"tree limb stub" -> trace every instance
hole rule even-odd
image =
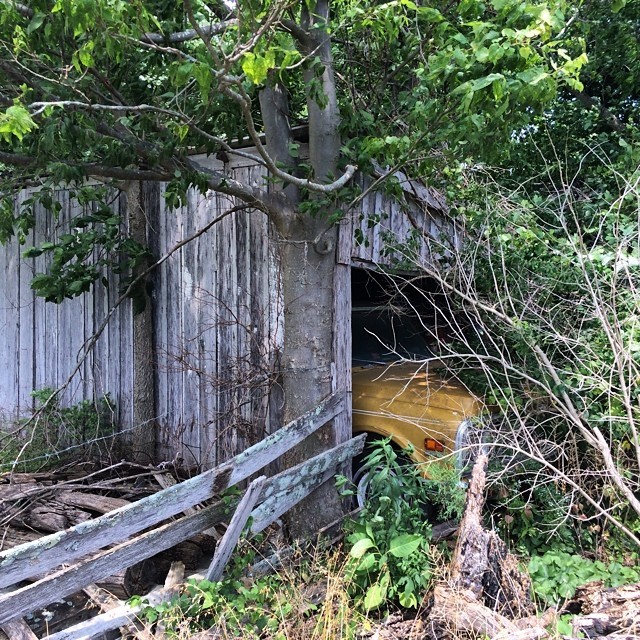
[[[483,591],[483,578],[486,571],[488,561],[487,557],[489,541],[489,533],[483,529],[481,522],[481,515],[484,502],[484,489],[486,481],[486,468],[488,460],[486,455],[481,454],[475,463],[467,495],[467,502],[464,516],[460,525],[458,539],[451,565],[452,569],[452,587],[470,591],[476,599],[480,597]]]
[[[460,525],[457,544],[452,559],[450,580],[445,584],[438,585],[434,590],[430,620],[434,633],[446,636],[449,630],[468,632],[487,635],[492,638],[539,638],[545,635],[544,630],[537,627],[520,636],[522,630],[512,620],[530,613],[531,608],[529,579],[519,571],[517,560],[508,553],[504,544],[493,531],[488,531],[483,528],[481,520],[486,479],[487,455],[481,454],[474,465],[468,492],[465,513]]]

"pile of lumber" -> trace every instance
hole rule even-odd
[[[181,480],[174,469],[143,466],[126,462],[122,462],[105,468],[96,468],[89,464],[80,464],[49,472],[25,473],[7,473],[0,475],[0,552],[92,519],[155,493]],[[154,585],[163,584],[172,562],[179,558],[190,570],[200,566],[204,557],[212,552],[215,546],[214,536],[199,535],[163,553],[118,572],[93,586],[94,592],[90,590],[64,599],[43,611],[35,612],[28,619],[29,625],[38,636],[92,615],[86,608],[87,603],[95,602],[95,588],[121,601],[126,600],[133,595],[147,593]]]

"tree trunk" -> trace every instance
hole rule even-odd
[[[134,461],[145,464],[155,463],[156,435],[155,410],[155,395],[152,302],[148,292],[146,277],[135,286],[133,293],[133,366],[134,382],[133,399],[134,429],[132,439],[132,451]],[[147,219],[143,204],[140,182],[131,182],[126,190],[131,238],[144,247],[148,247],[147,230]],[[134,277],[145,268],[141,266],[133,273]]]
[[[281,241],[281,255],[283,276],[285,343],[283,355],[283,383],[285,398],[284,422],[288,422],[316,406],[320,400],[332,391],[333,331],[333,310],[336,228],[329,229],[316,244],[309,232],[315,231],[308,218],[290,229],[289,237]],[[288,513],[289,532],[296,538],[311,538],[326,524],[339,518],[343,512],[333,483],[326,483]],[[332,424],[328,424],[298,446],[286,459],[287,466],[293,465],[337,444]]]
[[[336,304],[336,258],[337,228],[319,213],[314,217],[298,212],[300,192],[289,185],[282,190],[289,204],[276,215],[276,225],[280,234],[280,253],[284,303],[284,348],[282,360],[285,423],[314,408],[322,399],[333,391],[345,392],[344,375],[335,376],[336,371],[345,372],[349,362],[344,362],[348,340],[335,340],[335,331],[351,331],[348,321],[336,327],[335,307],[348,308]],[[301,25],[306,33],[302,48],[309,61],[319,58],[323,66],[322,74],[317,78],[316,68],[310,66],[305,73],[309,119],[309,157],[315,181],[329,181],[335,177],[340,149],[339,118],[329,34],[327,28],[329,9],[327,0],[318,0],[314,6],[303,4]],[[290,534],[297,539],[313,537],[321,528],[343,515],[340,500],[332,483],[327,483],[290,511],[287,516]],[[269,149],[275,160],[292,171],[296,161],[290,155],[289,144],[292,140],[288,117],[286,92],[275,84],[261,91],[260,101]],[[350,431],[350,424],[346,428],[342,420],[338,438],[333,424],[326,425],[285,457],[285,465],[291,466],[309,458],[344,440]],[[342,294],[348,278],[342,277],[340,281]],[[319,105],[315,99],[319,93],[324,94]]]

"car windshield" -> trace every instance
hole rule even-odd
[[[352,320],[353,339],[352,344],[352,353],[354,362],[365,363],[386,363],[402,359],[424,359],[433,355],[426,342],[423,331],[406,315],[394,315],[387,310],[373,309],[354,309]]]

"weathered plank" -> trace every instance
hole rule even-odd
[[[212,581],[219,581],[222,577],[224,569],[227,564],[256,503],[261,494],[263,486],[266,480],[266,476],[261,476],[253,481],[252,481],[236,509],[227,529],[223,537],[216,546],[215,552],[206,574],[206,579]]]
[[[38,640],[36,635],[23,619],[19,619],[3,624],[0,628],[6,635],[9,640]]]
[[[251,513],[252,523],[249,530],[251,534],[257,534],[303,499],[313,490],[331,479],[340,469],[344,462],[360,453],[364,446],[366,435],[362,434],[340,445],[329,451],[295,467],[300,469],[295,485],[291,486],[285,482],[287,471],[275,476],[273,481],[282,476],[283,482],[274,482],[268,486],[260,500],[261,504]]]
[[[192,515],[159,527],[130,541],[124,542],[98,554],[97,556],[51,574],[40,580],[0,597],[0,624],[45,606],[57,598],[64,597],[81,589],[84,585],[96,582],[133,564],[171,547],[203,529],[219,523],[226,517],[227,505],[219,502]]]
[[[344,395],[332,395],[315,409],[289,424],[237,456],[230,462],[132,504],[120,508],[93,520],[79,524],[67,530],[44,537],[34,542],[0,553],[0,587],[10,585],[34,575],[51,570],[63,562],[68,563],[108,545],[117,543],[122,540],[202,502],[245,479],[279,457],[342,411],[345,405]]]
[[[85,585],[99,580],[170,547],[195,534],[224,520],[228,512],[228,505],[221,501],[193,514],[162,526],[100,553],[73,566],[59,570],[37,582],[0,596],[0,624],[20,617],[29,612],[45,606],[55,599],[74,593]],[[252,512],[257,526],[250,531],[259,531],[293,505],[336,473],[336,469],[346,458],[362,449],[365,436],[360,436],[283,472],[265,481],[259,499],[268,503],[268,507],[259,511],[259,507]]]
[[[130,624],[142,610],[143,606],[139,605],[134,606],[126,604],[115,608],[58,632],[51,635],[47,636],[47,640],[85,640],[99,636],[104,633]],[[149,601],[158,604],[161,600],[151,599],[159,592],[153,592],[148,595]]]
[[[124,603],[106,590],[96,585],[88,585],[82,590],[89,598],[94,605],[97,606],[102,613],[106,613],[122,606]],[[132,637],[141,640],[148,640],[148,635],[138,629],[135,623],[121,625],[120,630],[122,637]],[[88,636],[83,637],[88,638]]]
[[[346,409],[334,419],[333,428],[336,442],[344,442],[350,438],[352,429],[351,389],[352,383],[351,369],[352,351],[352,340],[351,321],[352,311],[351,288],[351,265],[338,262],[334,272],[333,303],[334,325],[342,329],[333,333],[333,359],[332,390],[344,389],[349,400],[346,405]],[[343,247],[343,252],[350,256],[352,248],[352,226],[341,224],[338,230],[338,244]],[[344,472],[350,472],[350,468]]]
[[[104,514],[132,503],[128,500],[77,491],[64,491],[56,495],[56,500],[61,503],[99,513]]]

